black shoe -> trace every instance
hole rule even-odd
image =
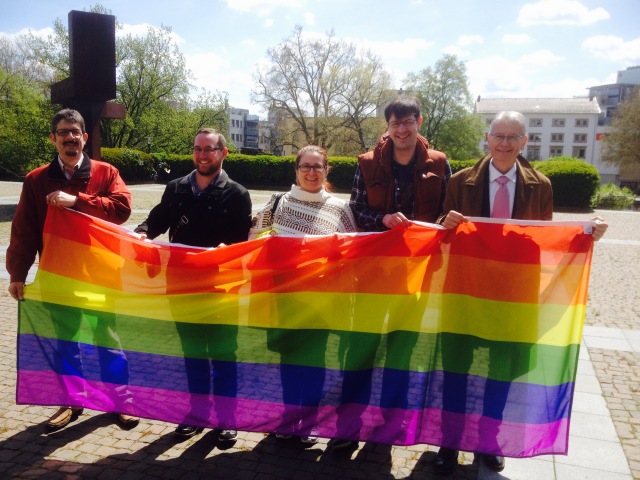
[[[458,451],[449,448],[441,447],[438,452],[434,465],[434,469],[437,473],[442,474],[450,474],[457,468],[458,464]]]
[[[499,472],[503,471],[505,467],[505,459],[503,456],[491,455],[487,455],[483,454],[481,457],[486,466],[490,469],[494,471]]]
[[[328,443],[328,448],[333,450],[346,449],[352,449],[350,448],[357,449],[359,446],[359,442],[355,441],[348,440],[342,439],[331,439]]]
[[[203,431],[203,427],[197,427],[181,424],[175,429],[174,435],[183,438],[188,438],[194,436],[199,433]]]

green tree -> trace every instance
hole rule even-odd
[[[145,36],[139,37],[130,34],[120,38],[118,52],[120,56],[117,62],[117,101],[126,106],[126,119],[122,121],[112,121],[104,131],[104,144],[113,147],[125,147],[142,149],[147,143],[147,139],[156,120],[168,114],[170,108],[185,102],[189,93],[188,72],[184,57],[171,37],[171,28],[162,26],[161,28],[149,27]]]
[[[465,159],[475,157],[482,153],[478,150],[478,145],[482,138],[483,128],[482,122],[473,114],[473,103],[468,87],[465,64],[453,55],[445,55],[442,59],[438,60],[433,68],[429,66],[418,73],[410,73],[405,80],[404,89],[418,97],[421,103],[424,120],[421,129],[421,134],[436,148],[443,150],[453,158]]]
[[[0,38],[0,175],[10,178],[20,178],[33,168],[49,160],[53,149],[48,139],[49,123],[54,108],[46,97],[24,50],[20,44],[12,42],[5,38]]]
[[[605,136],[603,145],[602,158],[605,162],[623,167],[627,167],[636,168],[640,166],[640,87],[635,93],[624,101],[617,107],[612,123],[611,127]]]
[[[479,143],[483,137],[484,131],[484,124],[481,116],[466,113],[458,117],[445,120],[442,125],[439,134],[439,141],[437,147],[446,153],[450,159],[462,160],[475,159],[483,155],[479,147]]]
[[[275,141],[299,148],[307,144],[315,144],[330,149],[334,144],[334,138],[349,136],[349,140],[340,142],[344,145],[353,144],[356,152],[367,150],[367,134],[364,130],[364,119],[374,116],[383,92],[390,86],[390,77],[384,70],[381,60],[370,52],[359,53],[354,45],[338,40],[332,32],[323,37],[308,37],[303,35],[302,27],[296,26],[292,34],[276,47],[267,50],[268,66],[259,67],[255,75],[256,87],[252,94],[253,102],[262,105],[265,110],[276,111],[280,119],[291,118],[293,127],[286,127],[286,122],[280,121],[276,128]]]

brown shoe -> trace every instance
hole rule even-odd
[[[118,423],[125,429],[130,429],[136,427],[139,423],[139,417],[136,417],[124,414],[119,414],[118,417]]]
[[[76,420],[78,416],[82,414],[84,408],[66,407],[60,407],[48,421],[47,420],[46,426],[48,430],[52,431],[60,429],[66,426],[72,421]]]

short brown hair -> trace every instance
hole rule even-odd
[[[217,143],[219,147],[226,148],[226,140],[223,134],[213,128],[203,127],[198,130],[196,137],[201,134],[210,135],[216,135],[217,137]]]
[[[79,125],[81,130],[83,134],[86,133],[85,122],[81,114],[77,110],[69,109],[62,109],[56,113],[51,122],[51,133],[55,133],[59,122],[64,120],[70,123],[75,123]]]

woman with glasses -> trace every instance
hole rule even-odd
[[[284,194],[278,193],[273,195],[262,210],[254,218],[252,227],[249,233],[249,238],[253,239],[264,234],[317,235],[351,232],[356,232],[356,224],[348,202],[331,195],[326,189],[326,182],[329,169],[326,151],[319,146],[309,145],[302,148],[298,153],[296,159],[296,184],[292,186],[290,191]]]
[[[297,300],[289,297],[276,299],[275,314],[269,316],[272,328],[267,330],[267,348],[280,355],[280,374],[284,409],[276,437],[282,440],[298,437],[303,444],[312,445],[318,441],[317,418],[317,408],[323,395],[325,380],[325,369],[300,367],[300,345],[304,344],[304,364],[319,367],[325,365],[329,329],[317,327],[325,324],[325,320],[319,316],[305,303],[308,299]],[[326,235],[356,231],[356,224],[348,202],[332,195],[326,191],[328,169],[327,152],[318,146],[310,145],[299,150],[296,160],[296,184],[292,186],[289,192],[274,194],[253,220],[253,226],[250,231],[250,238],[265,235]],[[307,321],[310,328],[286,329],[287,312],[305,310],[308,314]],[[275,274],[273,281],[276,292],[282,280]],[[342,315],[336,311],[331,313]]]

